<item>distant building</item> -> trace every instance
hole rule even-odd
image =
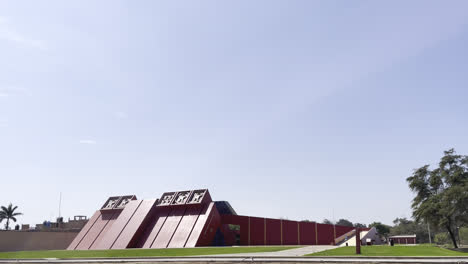
[[[373,228],[361,228],[360,233],[361,246],[362,245],[379,245],[383,244],[383,240],[382,242],[380,235],[377,231],[375,227],[371,227]],[[354,229],[346,233],[335,239],[335,245],[340,246],[356,246],[356,229]]]
[[[78,232],[85,226],[88,221],[87,217],[85,216],[77,215],[79,216],[74,216],[74,218],[72,219],[68,219],[68,222],[64,222],[62,217],[57,218],[57,221],[55,222],[44,221],[42,224],[36,224],[36,226],[35,230],[42,231],[71,231]],[[26,231],[30,231],[29,225],[23,225],[22,230]]]
[[[50,250],[59,250],[64,249],[72,242],[88,221],[87,216],[74,216],[73,219],[68,219],[68,222],[64,222],[62,217],[59,217],[56,222],[45,221],[43,224],[36,224],[35,228],[27,224],[23,224],[20,229],[19,227],[9,231],[0,230],[0,252],[13,251]]]
[[[415,234],[413,235],[401,235],[391,236],[389,237],[389,241],[394,240],[392,241],[396,244],[416,244],[416,236]]]

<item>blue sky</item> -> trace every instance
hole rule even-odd
[[[90,216],[110,195],[136,194],[140,198],[156,198],[166,191],[209,188],[215,200],[229,200],[239,214],[317,220],[346,218],[354,222],[380,221],[389,224],[397,217],[411,216],[410,204],[412,196],[405,181],[415,167],[436,163],[444,151],[452,147],[462,154],[468,154],[468,87],[468,1],[132,1],[81,1],[0,1],[0,172],[2,184],[0,204],[15,203],[24,214],[19,223],[37,223],[57,217],[59,193],[63,192],[62,213],[65,218],[81,214]]]

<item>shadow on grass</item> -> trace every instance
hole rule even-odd
[[[468,253],[468,248],[456,248],[458,249],[454,248],[449,248],[447,249],[459,252]]]

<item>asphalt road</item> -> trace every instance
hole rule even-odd
[[[459,264],[468,263],[468,257],[416,257],[410,258],[404,257],[400,258],[394,257],[311,257],[229,257],[210,256],[212,257],[181,257],[159,258],[133,258],[111,259],[54,259],[14,260],[0,260],[0,263],[66,263],[70,264],[75,263],[127,263],[131,264],[136,263],[217,263],[242,263],[246,262],[255,263],[337,263],[387,263],[391,264],[398,263],[422,263],[427,264],[432,263],[436,264],[443,263],[448,263]]]

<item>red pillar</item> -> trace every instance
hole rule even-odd
[[[356,254],[361,254],[361,245],[360,232],[360,228],[356,228],[356,236],[355,234],[356,242]]]

